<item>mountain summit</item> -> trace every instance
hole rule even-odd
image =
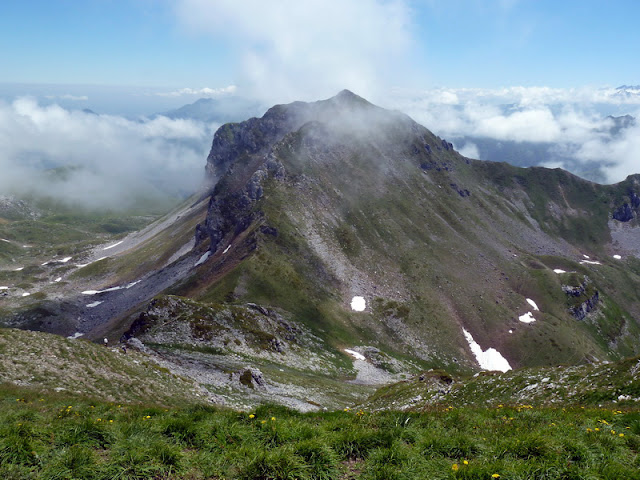
[[[640,277],[637,193],[640,189],[637,176],[611,187],[590,183],[559,169],[524,168],[464,158],[447,142],[403,114],[379,108],[346,89],[328,100],[274,106],[262,117],[223,126],[215,133],[206,172],[214,184],[206,222],[198,227],[198,240],[207,244],[212,258],[199,268],[198,278],[175,292],[207,301],[260,304],[279,310],[338,349],[358,345],[371,346],[390,355],[448,368],[501,368],[603,360],[638,352],[640,305],[637,287]]]

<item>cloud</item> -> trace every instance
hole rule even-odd
[[[610,182],[616,182],[622,180],[631,174],[640,173],[640,122],[637,122],[635,126],[623,130],[620,135],[611,139],[607,138],[597,137],[588,140],[576,147],[573,156],[577,159],[584,162],[607,162],[607,167],[605,173]]]
[[[78,95],[67,94],[64,94],[60,95],[47,95],[44,97],[50,100],[55,100],[57,99],[75,101],[88,101],[89,97],[85,95],[77,96]]]
[[[462,145],[464,155],[477,158],[482,152],[468,139],[473,137],[501,141],[542,143],[548,146],[549,158],[538,158],[540,164],[559,166],[579,174],[589,170],[602,172],[604,181],[615,182],[624,179],[627,175],[640,172],[640,162],[637,154],[640,150],[640,90],[629,87],[625,89],[584,87],[571,89],[561,89],[546,87],[515,87],[497,89],[443,88],[420,91],[396,89],[390,95],[385,106],[402,110],[438,135],[453,138],[467,138],[458,142]],[[628,113],[639,119],[635,126],[623,129],[620,134],[612,134],[613,121],[608,116]]]
[[[466,142],[461,147],[455,146],[459,153],[466,157],[474,159],[480,159],[479,153],[478,146],[471,142]]]
[[[162,116],[136,121],[113,115],[99,115],[78,111],[68,111],[57,105],[41,106],[34,98],[22,97],[10,103],[0,103],[0,192],[21,194],[28,193],[46,196],[92,208],[123,208],[132,206],[141,198],[174,196],[194,192],[202,180],[208,145],[215,127],[188,120],[172,120]]]
[[[215,97],[234,94],[238,88],[234,85],[214,89],[206,87],[198,89],[184,88],[169,92],[159,92],[151,94],[156,96],[167,97],[196,96],[199,97]]]
[[[203,33],[230,46],[237,61],[236,66],[239,84],[244,92],[269,103],[297,100],[313,100],[334,94],[346,87],[364,96],[371,97],[378,87],[400,78],[400,64],[412,47],[411,24],[411,12],[405,0],[353,0],[346,2],[335,0],[283,0],[276,2],[266,2],[262,0],[218,0],[214,2],[206,0],[174,0],[175,10],[182,26],[190,32]]]

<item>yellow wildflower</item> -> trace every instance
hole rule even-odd
[[[264,424],[266,423],[266,420],[262,420],[261,423]]]
[[[113,423],[113,419],[111,419],[110,418],[109,423]]]
[[[255,415],[254,414],[250,414],[249,417],[251,419],[255,418]]]
[[[500,478],[500,475],[496,473],[494,473],[493,475],[492,473],[492,478]]]
[[[597,432],[601,431],[600,430],[597,426],[594,430]]]
[[[463,460],[463,464],[466,465],[470,464],[469,463],[467,460]]]
[[[454,463],[452,466],[452,470],[454,471],[458,471],[459,467],[458,464]]]
[[[624,433],[620,433],[619,436],[620,437],[624,437],[625,436]]]
[[[590,428],[588,428],[586,429],[587,433],[591,433],[592,431],[592,429]]]
[[[271,417],[271,421],[275,421],[277,419],[275,417]]]

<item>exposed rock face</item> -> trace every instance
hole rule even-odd
[[[586,301],[575,307],[570,308],[570,313],[578,320],[582,320],[586,317],[588,313],[595,309],[599,302],[599,293],[596,291],[594,295],[587,299]]]
[[[612,215],[613,219],[617,220],[621,222],[628,222],[634,219],[638,215],[638,211],[640,208],[640,197],[633,191],[629,191],[629,202],[626,202],[615,210]]]
[[[592,283],[589,277],[585,276],[582,282],[577,286],[563,285],[562,289],[565,294],[572,299],[577,299],[579,303],[572,305],[568,310],[571,315],[578,320],[583,320],[587,315],[590,312],[596,308],[600,300],[598,291],[593,288]]]
[[[634,218],[633,211],[631,207],[628,203],[624,203],[624,204],[613,212],[613,217],[614,219],[622,222],[626,222],[630,221]]]

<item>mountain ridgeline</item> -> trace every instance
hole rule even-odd
[[[363,401],[377,388],[429,369],[442,369],[457,379],[482,370],[600,363],[640,354],[640,176],[635,175],[616,185],[597,185],[559,169],[529,168],[465,158],[452,145],[401,113],[382,109],[346,90],[329,100],[273,106],[260,118],[222,125],[215,134],[205,170],[211,188],[136,233],[110,229],[86,229],[103,218],[83,217],[75,230],[53,223],[60,216],[38,223],[17,204],[0,212],[0,325],[71,336],[64,346],[73,350],[78,337],[111,344],[122,341],[178,376],[192,379],[199,387],[195,398],[245,409],[268,399],[304,410],[343,408]],[[408,382],[407,404],[422,383]],[[636,394],[611,388],[611,399]],[[15,378],[29,377],[28,358],[24,370],[15,370]]]
[[[424,367],[439,367],[470,372],[495,352],[513,367],[571,364],[614,359],[637,354],[640,347],[640,200],[640,176],[631,176],[617,185],[597,185],[559,169],[525,168],[464,158],[447,142],[401,113],[382,109],[346,90],[325,101],[274,106],[261,118],[223,125],[215,134],[205,170],[213,186],[206,221],[195,229],[199,247],[208,249],[211,257],[192,276],[177,283],[168,292],[208,304],[265,305],[312,332],[335,351],[356,346],[370,346],[393,357]],[[354,296],[365,299],[364,309],[351,307]]]

